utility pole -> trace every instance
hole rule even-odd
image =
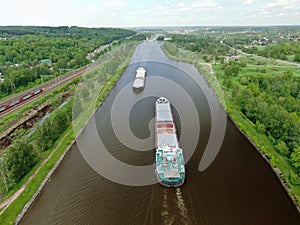
[[[44,80],[43,82],[43,77],[55,77],[56,79],[56,76],[54,75],[40,75],[42,84],[43,86]]]
[[[15,90],[15,84],[10,80],[12,79],[9,79],[11,87],[12,93],[13,93],[14,88]]]

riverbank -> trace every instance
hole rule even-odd
[[[38,198],[39,194],[55,172],[57,167],[59,166],[64,157],[71,148],[75,141],[74,131],[77,129],[79,133],[83,130],[85,125],[99,107],[86,107],[88,103],[84,103],[83,106],[83,114],[78,118],[73,123],[56,142],[53,148],[46,151],[49,155],[46,159],[34,166],[31,172],[23,178],[21,182],[23,185],[19,184],[18,196],[14,196],[11,200],[13,200],[1,211],[0,220],[0,224],[12,224],[16,218],[15,224],[18,224],[34,202],[36,198]],[[122,74],[126,67],[124,65],[128,65],[131,57],[138,42],[132,42],[129,44],[120,46],[121,50],[126,52],[125,58],[120,57],[115,61],[116,67],[112,70],[112,74],[105,83],[101,81],[101,90],[97,97],[97,104],[100,105],[100,102],[105,100],[105,98],[113,87],[114,87],[116,82]],[[89,74],[91,74],[105,66],[105,62],[91,71]],[[108,54],[107,59],[115,60]],[[112,66],[109,60],[106,66]],[[76,131],[75,134],[79,134]],[[87,77],[89,77],[88,73]]]
[[[29,180],[23,185],[22,185],[18,192],[17,191],[18,195],[14,196],[5,208],[1,211],[0,220],[0,224],[13,224],[16,218],[22,211],[24,207],[29,208],[27,204],[29,202],[33,202],[32,197],[33,195],[35,199],[40,191],[40,186],[41,182],[43,187],[47,182],[50,178],[50,176],[47,176],[53,167],[61,156],[66,154],[68,147],[74,141],[74,137],[72,133],[72,129],[70,126],[67,131],[64,133],[62,138],[57,141],[53,149],[48,150],[48,152],[51,152],[47,158],[43,161],[39,163],[34,167],[32,172],[26,176]]]
[[[162,49],[168,57],[175,60],[187,62],[195,65],[198,69],[204,76],[208,83],[214,90],[219,101],[226,111],[228,115],[236,125],[237,127],[247,138],[255,147],[257,150],[267,162],[273,170],[273,171],[277,176],[286,191],[291,198],[296,208],[300,211],[299,205],[300,199],[300,193],[299,186],[294,184],[289,181],[288,177],[290,174],[291,166],[284,157],[277,152],[274,146],[268,138],[264,134],[257,131],[253,123],[247,119],[231,101],[228,95],[223,91],[222,86],[219,82],[213,70],[209,70],[213,67],[210,64],[204,63],[200,56],[196,54],[177,47],[175,44],[166,42],[162,47]]]

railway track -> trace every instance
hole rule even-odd
[[[39,98],[52,91],[60,87],[66,83],[77,77],[90,70],[101,64],[103,60],[98,60],[92,64],[79,69],[69,74],[55,78],[55,79],[43,84],[28,92],[22,93],[24,94],[19,94],[13,98],[2,102],[0,106],[0,118],[5,116],[14,111]]]

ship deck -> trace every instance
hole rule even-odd
[[[158,149],[156,155],[157,171],[160,175],[162,179],[166,179],[170,178],[174,179],[175,178],[181,179],[181,172],[183,172],[182,165],[183,160],[183,156],[180,149],[173,148],[169,148],[167,149]]]

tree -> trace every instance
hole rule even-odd
[[[52,123],[48,117],[44,122],[43,125],[39,126],[36,130],[35,135],[35,142],[38,147],[40,151],[44,151],[48,149],[52,146],[51,135],[52,135],[51,133]]]
[[[32,145],[25,140],[27,139],[21,139],[14,144],[10,147],[8,149],[4,158],[4,168],[6,176],[6,180],[10,185],[20,180],[36,163],[38,159],[38,156],[36,151],[34,150]]]
[[[300,52],[298,52],[295,56],[294,61],[296,62],[300,62]]]
[[[234,62],[230,62],[230,63],[225,65],[225,74],[227,77],[232,76],[236,76],[238,75],[240,70],[240,66],[239,64]]]
[[[300,146],[299,146],[294,149],[292,154],[291,155],[291,160],[293,165],[298,171],[299,173],[300,171]]]
[[[157,41],[163,41],[164,40],[164,36],[158,36],[157,39]]]
[[[285,142],[281,140],[280,140],[276,146],[278,150],[282,155],[289,156],[290,152]]]

